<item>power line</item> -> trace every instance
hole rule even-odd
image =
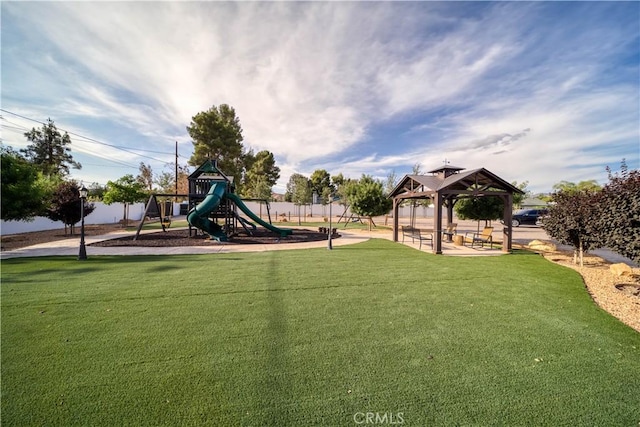
[[[132,165],[128,163],[113,159],[102,157],[93,152],[89,151],[89,154],[107,161],[119,164],[119,165],[124,166],[131,168],[137,169],[137,166]],[[10,121],[4,117],[0,116],[0,118],[6,122],[10,123],[15,125],[14,130],[25,131],[23,130],[29,131],[29,129],[19,124],[14,123]],[[3,126],[3,128],[7,128],[11,129],[11,127]],[[104,167],[110,167],[109,165]]]
[[[101,141],[66,130],[62,128],[58,128],[63,131],[69,134],[83,139],[89,142],[95,143],[101,145],[106,146],[135,155],[141,157],[146,158],[162,163],[169,163],[169,162],[145,155],[136,152],[131,149],[118,146],[111,144],[105,143]],[[44,125],[44,123],[40,121],[3,109],[0,109],[0,111],[13,115],[20,118]],[[167,152],[154,152],[161,154],[174,154]],[[147,150],[137,150],[140,151],[151,152],[153,151]],[[7,119],[3,117],[4,121]]]

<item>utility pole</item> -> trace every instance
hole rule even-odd
[[[176,140],[175,145],[175,194],[178,194],[178,143]]]

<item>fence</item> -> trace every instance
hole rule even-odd
[[[273,222],[284,214],[288,221],[297,221],[298,216],[304,219],[328,217],[330,206],[317,204],[303,205],[299,206],[289,202],[269,202],[269,213]],[[43,217],[36,217],[32,222],[15,221],[0,221],[0,235],[5,235],[28,232],[58,229],[63,227],[62,222],[55,222]],[[124,205],[120,203],[109,205],[99,202],[94,202],[95,210],[85,218],[85,224],[111,224],[118,223],[124,216]],[[264,219],[268,218],[266,206],[262,203],[248,200],[245,205],[257,215]],[[146,203],[136,203],[129,206],[129,219],[139,221],[144,213]],[[434,208],[419,206],[416,210],[416,218],[422,218],[433,217]],[[345,206],[335,203],[332,207],[332,215],[336,217],[345,214]],[[408,218],[411,214],[411,207],[404,206],[399,208],[399,218]],[[172,212],[176,215],[180,214],[181,208],[180,203],[174,203]],[[346,216],[350,215],[351,211],[346,210]]]

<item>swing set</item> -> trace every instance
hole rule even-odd
[[[173,210],[172,202],[165,199],[159,202],[158,198],[166,198],[189,197],[185,194],[152,194],[145,206],[145,211],[139,224],[133,240],[137,240],[144,224],[147,218],[151,218],[158,217],[162,228],[163,232],[167,232],[172,222]]]
[[[346,205],[344,211],[338,219],[338,223],[344,221],[344,228],[346,228],[349,223],[355,222],[359,222],[364,225],[365,224],[360,215],[355,214],[350,211],[350,205]],[[368,219],[374,227],[377,227],[370,216]]]

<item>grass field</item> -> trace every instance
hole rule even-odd
[[[1,274],[2,426],[247,425],[263,426],[308,425],[346,426],[363,425],[369,412],[376,421],[414,426],[467,425],[595,426],[637,426],[640,419],[640,335],[593,305],[577,273],[524,251],[501,257],[456,258],[430,255],[384,239],[328,250],[324,249],[187,256],[96,257],[82,263],[71,257],[3,260]]]

